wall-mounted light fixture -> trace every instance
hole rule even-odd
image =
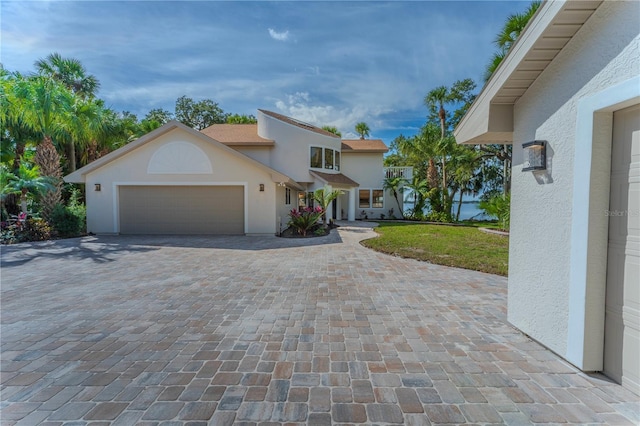
[[[96,183],[95,186],[95,191],[99,192],[100,190],[101,192],[101,185],[100,183]]]
[[[527,142],[522,145],[524,156],[523,168],[522,171],[546,170],[546,141],[536,140],[537,141]]]
[[[259,184],[259,190],[260,192],[264,192],[265,188],[264,184]]]

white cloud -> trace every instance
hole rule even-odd
[[[272,28],[269,28],[268,30],[271,37],[276,40],[279,41],[287,41],[289,38],[289,31],[287,30],[283,32],[278,32]]]
[[[340,107],[336,107],[329,105],[319,105],[314,102],[311,96],[308,92],[295,92],[297,93],[285,95],[285,100],[279,99],[275,101],[275,107],[284,114],[297,119],[320,127],[325,125],[334,126],[340,130],[344,138],[358,138],[354,132],[355,124],[362,121],[366,122],[373,128],[377,127],[382,124],[381,115],[390,111],[379,106],[370,106],[363,104],[358,104]]]

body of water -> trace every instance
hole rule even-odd
[[[460,211],[460,220],[467,220],[471,219],[478,220],[492,220],[492,218],[484,214],[483,210],[479,208],[479,201],[463,201]],[[412,200],[406,200],[404,203],[405,210],[407,211],[413,208]],[[452,213],[454,217],[457,212],[458,203],[454,202]]]

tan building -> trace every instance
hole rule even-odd
[[[327,186],[344,192],[330,207],[328,214],[333,219],[355,220],[364,216],[377,218],[393,209],[399,218],[401,208],[390,193],[383,190],[384,172],[410,176],[412,169],[384,170],[383,155],[389,150],[381,140],[344,140],[322,129],[270,111],[258,110],[258,124],[216,124],[199,132],[173,121],[65,177],[66,182],[86,183],[87,231],[95,233],[149,234],[227,234],[274,235],[286,229],[289,211],[312,204],[312,191]]]

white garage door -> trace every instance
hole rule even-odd
[[[119,186],[119,214],[121,234],[200,234],[204,235],[217,234],[244,234],[244,188],[240,186]]]
[[[614,113],[614,129],[613,134],[609,221],[608,263],[606,293],[604,373],[635,393],[640,394],[640,104]]]

